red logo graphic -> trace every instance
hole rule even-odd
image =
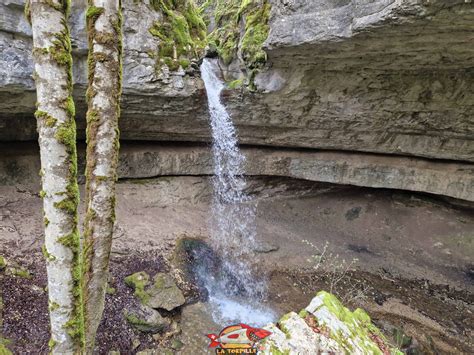
[[[217,348],[215,352],[219,354],[236,353],[256,353],[255,347],[257,343],[272,334],[272,333],[264,329],[251,327],[245,324],[238,324],[236,325],[228,326],[221,331],[219,335],[213,334],[208,334],[207,336],[211,341],[209,348]],[[228,349],[231,351],[219,351],[219,349]],[[245,351],[245,349],[251,349],[255,351]],[[237,352],[229,349],[242,350]]]

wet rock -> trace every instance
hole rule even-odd
[[[159,312],[155,310],[150,307],[142,305],[138,310],[125,311],[125,317],[128,322],[136,329],[143,332],[151,333],[155,333],[164,331],[168,328],[170,324],[170,320],[161,316]]]
[[[164,273],[157,273],[151,282],[150,277],[146,272],[142,271],[131,275],[125,278],[125,283],[135,290],[135,296],[137,296],[144,305],[157,309],[163,309],[169,311],[183,305],[186,301],[182,292],[178,287],[171,275]]]

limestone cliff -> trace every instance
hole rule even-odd
[[[225,30],[238,36],[232,56],[221,68],[228,81],[251,73],[255,92],[246,87],[225,91],[224,97],[238,129],[239,139],[243,144],[298,149],[303,148],[310,161],[292,158],[292,168],[301,163],[300,171],[311,168],[318,180],[327,175],[332,182],[424,191],[474,200],[474,128],[474,71],[472,66],[474,31],[474,4],[469,0],[321,0],[258,0],[269,8],[268,35],[263,47],[266,57],[264,63],[259,60],[258,70],[250,73],[255,66],[242,64],[249,56],[243,45],[251,13],[238,16],[236,27]],[[156,52],[164,40],[149,30],[165,16],[147,0],[124,0],[124,90],[120,133],[125,146],[129,140],[205,142],[210,141],[205,96],[198,68],[198,55],[186,65],[170,68],[157,64]],[[31,32],[23,16],[23,0],[4,0],[0,5],[0,141],[36,140],[36,130],[33,116],[35,99],[31,54]],[[84,24],[85,0],[75,1],[71,19],[75,60],[75,98],[78,108],[79,136],[83,136],[86,46]],[[339,151],[322,159],[347,172],[356,169],[357,174],[349,179],[342,178],[341,173],[323,174],[317,163],[320,159],[316,150]],[[222,25],[214,15],[222,4],[235,4],[240,11],[244,2],[225,0],[211,1],[206,13],[210,16],[208,23],[211,30]],[[425,175],[426,171],[442,171],[448,166],[463,175],[449,180],[436,173]],[[271,149],[259,154],[261,161],[269,160]],[[393,169],[408,171],[412,176],[393,174]],[[409,162],[427,169],[411,170]],[[392,155],[406,155],[412,158],[393,159]],[[366,167],[361,171],[359,161]],[[372,154],[382,155],[376,160]]]

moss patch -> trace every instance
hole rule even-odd
[[[9,355],[13,354],[6,346],[10,344],[10,340],[0,337],[0,355]]]
[[[167,65],[170,70],[177,70],[180,66],[186,69],[189,64],[190,59],[197,58],[201,56],[207,43],[207,27],[201,14],[201,10],[196,5],[193,0],[153,0],[151,3],[154,10],[162,13],[163,17],[160,21],[155,21],[149,31],[153,36],[158,37],[160,41],[156,57],[157,59],[157,68],[161,68],[162,65]]]
[[[150,296],[144,289],[150,284],[150,277],[147,273],[142,271],[128,276],[125,279],[125,284],[134,289],[134,295],[138,298],[144,303],[146,303]]]
[[[16,277],[27,279],[32,279],[32,276],[29,271],[23,268],[10,267],[7,271],[8,273],[9,274]]]
[[[260,68],[266,61],[266,53],[263,51],[262,46],[268,35],[269,29],[268,21],[271,7],[268,0],[216,0],[215,16],[216,28],[210,35],[211,42],[216,45],[217,51],[219,55],[225,64],[229,64],[236,56],[240,44],[241,54],[247,68],[252,69]],[[242,32],[241,26],[245,23],[244,27]]]
[[[0,255],[0,270],[2,270],[6,267],[7,263],[5,258],[4,257]]]

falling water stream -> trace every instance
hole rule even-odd
[[[209,301],[215,311],[213,317],[218,323],[231,322],[246,322],[250,324],[261,325],[273,321],[274,315],[270,310],[263,308],[261,304],[266,292],[266,285],[265,278],[256,271],[252,249],[255,243],[256,233],[256,210],[255,203],[249,195],[245,193],[246,183],[244,175],[244,168],[245,158],[239,149],[236,131],[231,118],[221,101],[220,96],[225,84],[219,79],[216,73],[218,67],[211,59],[204,59],[201,68],[201,75],[206,87],[210,116],[210,122],[213,140],[212,150],[214,163],[212,214],[211,227],[211,246],[215,253],[220,256],[219,272],[212,272],[210,266],[205,264],[201,265],[199,274],[209,294]]]

